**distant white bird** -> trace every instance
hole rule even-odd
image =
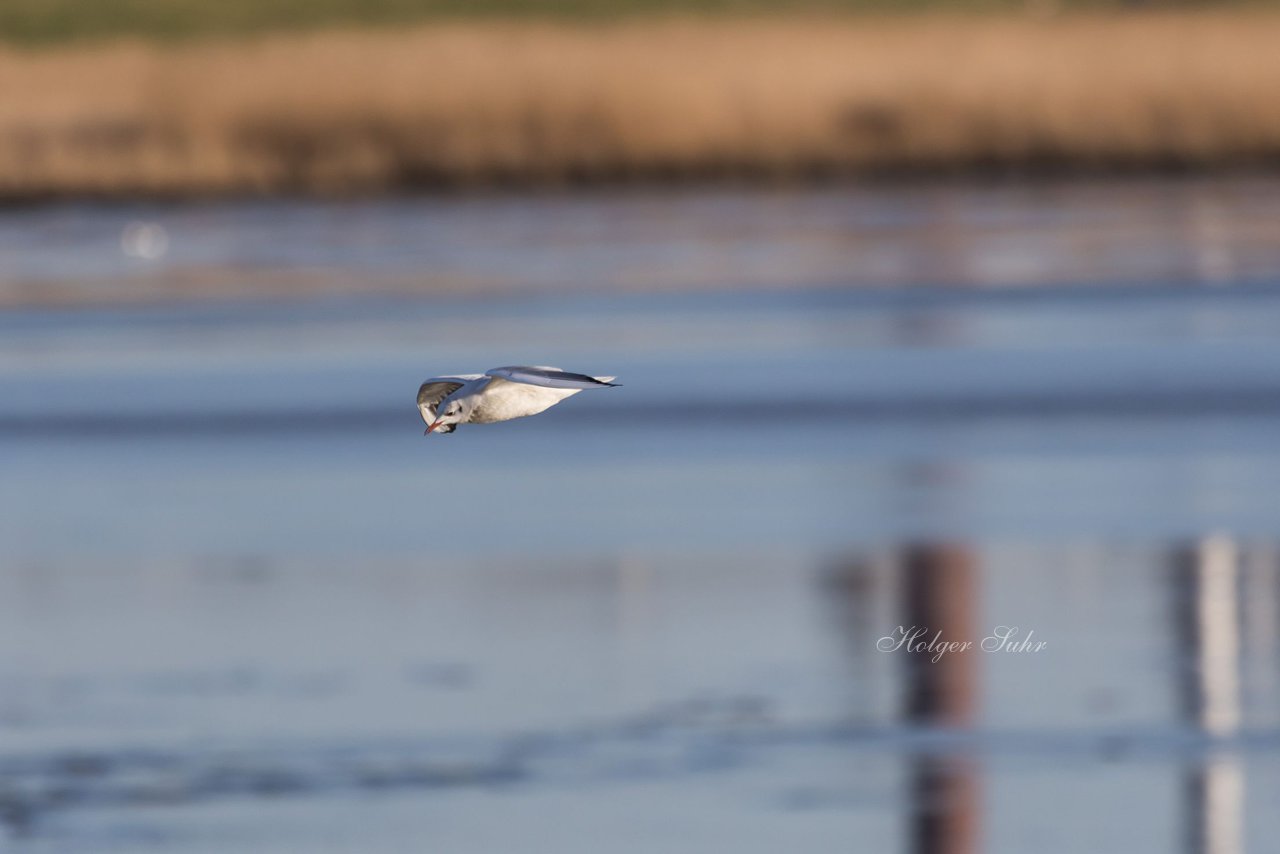
[[[433,432],[450,433],[461,423],[493,423],[537,414],[584,389],[616,386],[612,376],[594,377],[545,366],[512,366],[492,369],[484,373],[436,377],[427,380],[418,388],[417,405],[427,426],[424,436]]]

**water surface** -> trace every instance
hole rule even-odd
[[[262,233],[264,264],[335,281],[428,230],[450,236],[384,258],[410,274],[484,263],[525,286],[435,297],[389,289],[287,300],[226,299],[8,310],[0,319],[0,824],[13,851],[848,851],[1260,851],[1280,830],[1266,797],[1280,781],[1280,501],[1280,291],[1264,217],[1220,240],[1212,268],[1180,242],[1138,241],[1134,264],[1083,251],[1075,262],[1093,287],[1046,275],[1011,289],[947,262],[921,280],[876,281],[844,251],[786,254],[784,243],[826,221],[833,245],[925,246],[943,221],[962,221],[949,257],[989,259],[996,230],[1029,268],[1065,271],[1055,248],[1113,226],[1158,235],[1175,208],[1270,212],[1273,197],[1253,186],[1187,183],[1124,189],[875,191],[879,206],[833,193],[475,201],[130,211],[62,208],[5,213],[8,281],[67,291],[177,282],[188,263],[254,255],[245,230]],[[532,360],[621,378],[623,388],[585,392],[538,418],[423,439],[412,396],[423,377]],[[550,264],[579,273],[700,257],[726,258],[713,288],[550,288]],[[99,272],[86,239],[138,218],[166,217],[173,250],[143,277]],[[975,648],[915,655],[891,641],[914,626]],[[369,249],[343,247],[351,216],[370,218]],[[732,288],[753,246],[768,273]],[[528,240],[480,245],[477,222]],[[580,243],[554,242],[572,224]]]

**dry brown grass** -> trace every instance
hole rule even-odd
[[[697,177],[728,174],[770,176],[1003,166],[1211,165],[1276,160],[1280,149],[1280,15],[1235,13],[1072,17],[1044,20],[931,16],[880,20],[675,21],[601,25],[459,24],[388,34],[335,33],[183,47],[123,46],[0,52],[0,195],[275,192],[362,192],[434,185]]]

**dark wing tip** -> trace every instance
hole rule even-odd
[[[591,382],[604,387],[619,387],[621,384],[606,380],[602,380],[596,377],[588,375],[561,371],[557,373],[557,378]]]

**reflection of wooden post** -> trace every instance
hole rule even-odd
[[[1240,720],[1239,651],[1240,622],[1236,547],[1228,538],[1216,537],[1176,550],[1172,557],[1172,576],[1177,603],[1174,635],[1182,655],[1180,687],[1185,719],[1211,737],[1228,737],[1238,732]],[[1243,809],[1245,780],[1238,756],[1213,754],[1190,771],[1183,787],[1186,810],[1186,849],[1189,854],[1239,854],[1243,849]]]
[[[970,549],[955,545],[914,544],[905,548],[902,565],[904,626],[926,629],[926,640],[940,633],[942,641],[978,641],[983,637],[976,624],[978,573],[976,561]],[[912,773],[912,851],[922,854],[970,854],[980,848],[981,786],[975,763],[971,756],[921,756],[916,759]],[[905,717],[912,723],[928,726],[967,727],[973,724],[977,710],[977,681],[980,652],[973,650],[945,654],[935,663],[930,652],[908,652]]]
[[[925,629],[928,640],[940,633],[942,641],[973,641],[976,645],[982,636],[975,625],[977,564],[968,549],[958,545],[909,545],[903,555],[904,606],[907,626]],[[936,663],[932,661],[933,653],[927,652],[908,652],[909,679],[906,715],[913,721],[931,725],[954,726],[971,726],[976,704],[976,681],[979,658],[973,651],[947,654]]]

